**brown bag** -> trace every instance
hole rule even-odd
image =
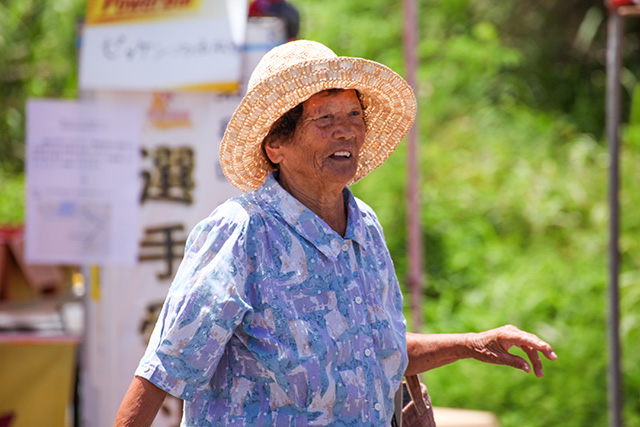
[[[392,426],[401,427],[436,427],[433,410],[426,386],[420,380],[419,375],[411,375],[406,377],[401,386],[402,394],[402,404],[401,417],[398,417],[398,413],[395,414]],[[401,422],[396,419],[401,418]]]

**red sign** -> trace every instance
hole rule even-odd
[[[614,9],[623,6],[633,5],[638,4],[638,0],[610,0],[607,2],[607,6],[612,9]]]

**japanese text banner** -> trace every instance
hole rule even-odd
[[[89,2],[88,19],[83,32],[80,60],[80,85],[81,89],[140,90],[196,89],[229,92],[238,90],[240,78],[240,48],[246,24],[247,0],[204,0],[158,1],[97,0]]]

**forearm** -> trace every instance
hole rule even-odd
[[[407,347],[409,362],[405,375],[411,375],[421,373],[429,370],[455,362],[455,361],[472,357],[472,352],[469,347],[471,336],[476,334],[469,333],[461,334],[420,334],[407,332]]]
[[[121,404],[114,423],[114,427],[146,427],[151,425],[157,414],[162,404],[167,393],[147,380],[136,376],[131,383],[129,388]]]

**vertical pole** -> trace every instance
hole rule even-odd
[[[606,130],[610,155],[609,182],[610,233],[609,248],[609,315],[608,322],[609,335],[608,339],[609,357],[609,363],[608,382],[609,394],[608,398],[610,423],[611,427],[622,427],[622,387],[620,361],[619,315],[619,225],[620,212],[619,197],[619,182],[620,154],[619,127],[621,119],[621,83],[620,85],[622,46],[623,19],[616,9],[610,9],[608,19],[608,32],[606,62],[607,71],[606,118]]]
[[[417,135],[418,123],[417,118],[409,134],[409,144],[407,156],[408,167],[407,202],[407,228],[408,272],[408,282],[411,298],[410,297],[413,322],[413,330],[419,333],[422,317],[422,233],[420,223],[419,179],[418,167],[419,151],[417,145]],[[417,88],[415,74],[417,63],[415,51],[417,38],[417,13],[415,0],[404,0],[404,52],[407,81],[415,92]]]

